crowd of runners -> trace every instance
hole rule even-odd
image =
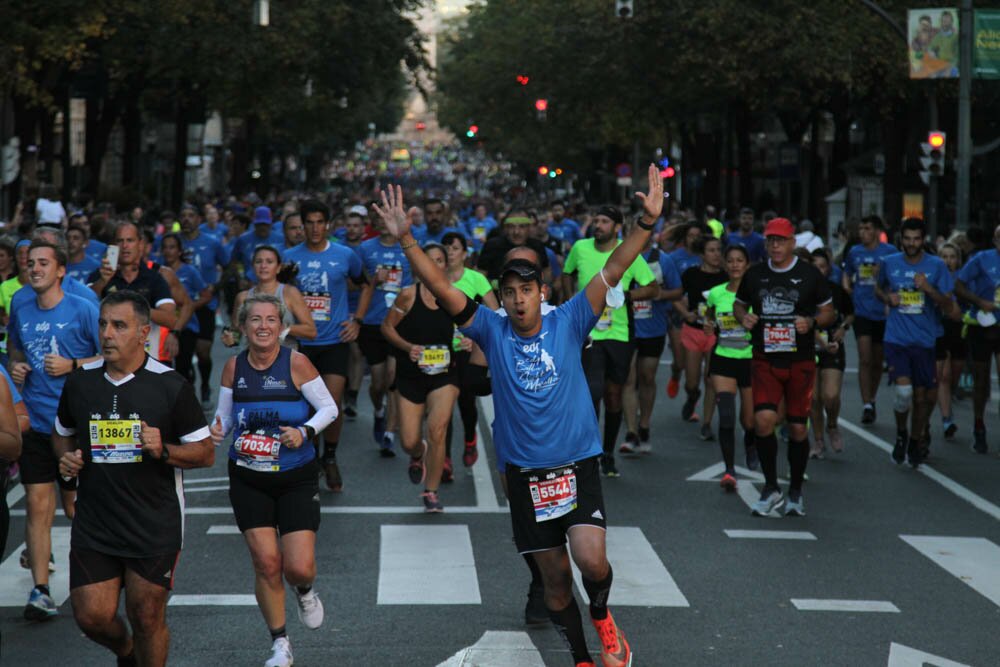
[[[407,475],[426,513],[443,513],[458,466],[472,467],[483,453],[477,434],[477,398],[493,395],[493,460],[510,505],[515,544],[531,573],[525,622],[553,623],[567,641],[576,665],[593,665],[572,587],[566,541],[581,572],[605,667],[631,664],[631,649],[606,606],[613,575],[605,553],[601,477],[620,477],[619,460],[668,451],[672,439],[651,430],[653,409],[675,410],[701,440],[718,440],[725,467],[721,487],[737,490],[736,442],[742,430],[742,462],[766,479],[752,514],[805,515],[806,463],[846,446],[838,425],[850,334],[855,337],[862,424],[877,423],[876,398],[887,370],[897,434],[891,460],[917,468],[930,457],[930,422],[937,407],[945,439],[969,437],[976,453],[989,451],[984,415],[990,392],[990,361],[1000,353],[1000,227],[991,240],[971,232],[931,240],[921,219],[889,225],[870,215],[841,239],[834,254],[809,223],[743,208],[725,225],[710,207],[700,215],[666,204],[658,170],[650,167],[648,193],[638,193],[636,213],[615,206],[509,205],[447,193],[417,200],[397,186],[345,204],[302,195],[276,202],[194,201],[174,213],[69,211],[46,197],[0,240],[0,304],[6,329],[0,390],[0,462],[25,487],[27,547],[20,558],[35,580],[23,615],[39,622],[59,613],[47,586],[53,567],[51,529],[58,502],[72,521],[70,584],[74,618],[86,636],[114,651],[120,665],[164,665],[169,639],[164,613],[184,530],[182,469],[213,465],[216,450],[228,458],[229,497],[253,564],[257,600],[272,639],[269,667],[293,664],[285,617],[285,581],[291,586],[305,627],[320,628],[325,611],[314,589],[321,481],[333,493],[350,492],[350,469],[341,470],[341,437],[344,420],[357,420],[359,401],[370,401],[373,417],[368,446],[383,457],[408,457]],[[970,384],[975,422],[959,425],[951,406]],[[780,440],[787,442],[788,487],[779,486],[777,459]],[[216,343],[233,349],[218,378],[211,356]],[[666,399],[658,393],[659,366],[667,365]],[[116,611],[123,587],[130,629]],[[10,514],[2,502],[1,555]]]

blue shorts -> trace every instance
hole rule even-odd
[[[904,346],[886,342],[884,346],[884,355],[888,368],[890,381],[895,381],[899,378],[908,378],[913,386],[924,388],[933,388],[937,387],[935,349],[912,346]]]

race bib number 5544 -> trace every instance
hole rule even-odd
[[[559,474],[551,473],[544,479],[532,479],[529,483],[529,489],[531,494],[536,522],[538,523],[563,516],[577,508],[577,487],[575,473],[571,468]]]

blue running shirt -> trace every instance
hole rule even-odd
[[[480,305],[476,311],[472,324],[460,330],[481,346],[487,358],[492,377],[493,397],[496,417],[492,425],[498,459],[520,467],[537,469],[561,465],[595,456],[602,451],[597,422],[581,360],[581,347],[599,318],[593,312],[585,291],[581,291],[564,304],[543,316],[541,330],[533,337],[523,338],[515,333],[509,320]]]
[[[898,249],[891,245],[884,243],[879,243],[874,249],[870,250],[861,244],[853,246],[849,252],[844,262],[844,270],[850,278],[853,287],[852,298],[856,316],[875,321],[882,321],[886,320],[885,311],[885,306],[875,295],[875,287],[877,280],[877,268],[882,258],[899,253]]]
[[[296,282],[312,315],[317,328],[317,336],[314,340],[299,342],[304,347],[324,346],[341,343],[341,325],[349,318],[347,278],[358,280],[362,274],[361,260],[354,250],[345,246],[328,242],[326,249],[318,252],[309,251],[304,243],[287,250],[282,261],[298,264],[299,271]]]
[[[923,273],[931,285],[941,293],[950,295],[953,290],[953,279],[944,262],[938,257],[926,254],[916,263],[909,263],[902,252],[884,258],[878,273],[878,285],[884,292],[899,294],[901,301],[899,307],[890,307],[886,327],[884,341],[892,344],[909,347],[934,348],[937,335],[942,331],[940,310],[925,292],[915,289],[914,280],[915,273]]]
[[[26,360],[33,370],[27,374],[22,392],[30,418],[31,428],[39,433],[48,434],[52,432],[59,399],[67,376],[53,377],[45,373],[44,356],[51,353],[70,359],[81,359],[95,356],[100,353],[98,318],[98,308],[90,302],[71,294],[64,294],[63,299],[53,308],[44,310],[39,307],[36,299],[29,299],[12,312],[8,327],[9,347],[23,352]]]
[[[375,286],[369,307],[362,321],[367,325],[380,325],[384,319],[392,302],[403,288],[413,284],[410,265],[398,243],[387,246],[383,245],[378,237],[362,242],[357,250],[369,281]],[[381,283],[375,283],[375,277],[380,269],[387,271],[388,279]]]

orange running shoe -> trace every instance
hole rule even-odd
[[[733,474],[726,472],[720,481],[720,486],[728,492],[735,491],[737,487],[737,481]]]
[[[632,652],[623,634],[614,621],[609,610],[607,617],[603,620],[592,619],[593,624],[601,640],[602,646],[601,657],[604,667],[632,667]]]
[[[673,399],[678,395],[679,391],[679,378],[670,377],[672,378],[668,382],[666,389],[666,392],[669,398]]]

